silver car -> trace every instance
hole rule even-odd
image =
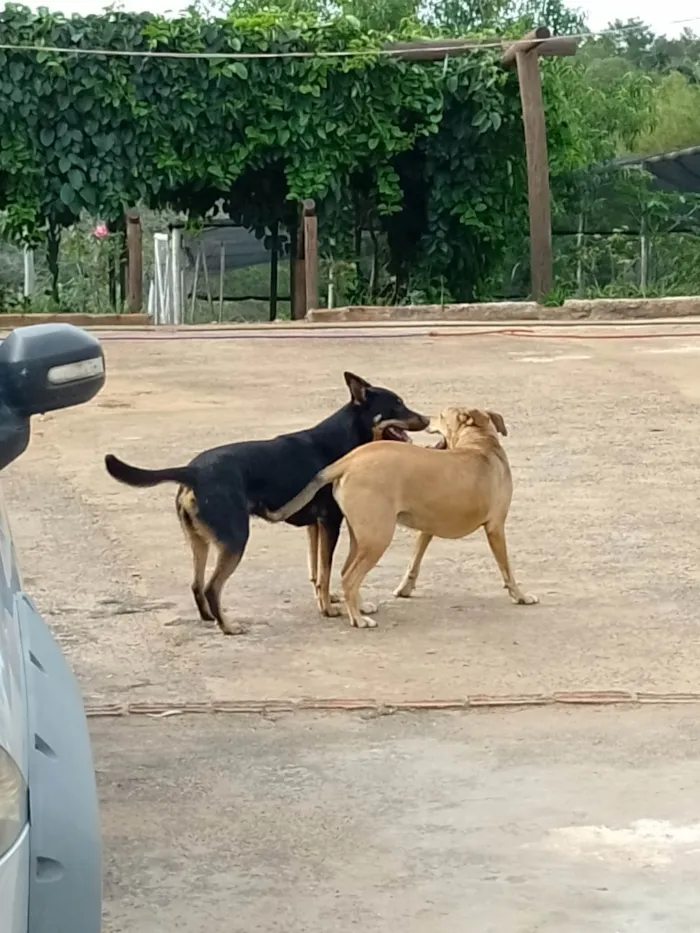
[[[0,495],[0,933],[99,933],[101,918],[101,851],[97,794],[86,720],[79,688],[59,648],[22,586],[6,512]],[[104,358],[97,338],[69,324],[43,324],[14,330],[0,345],[0,471],[24,452],[30,438],[30,420],[33,415],[86,402],[100,390],[105,380]]]

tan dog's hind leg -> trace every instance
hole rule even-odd
[[[242,558],[242,553],[233,553],[223,546],[219,546],[219,551],[216,565],[205,592],[205,596],[213,615],[222,631],[226,634],[231,635],[243,634],[246,628],[239,622],[229,620],[223,613],[220,603],[222,589],[226,582],[237,568]]]
[[[394,592],[394,597],[400,597],[407,598],[411,596],[415,588],[423,557],[431,541],[433,536],[424,532],[419,532],[414,539],[413,550],[409,566],[401,582]]]
[[[322,523],[318,523],[318,571],[316,583],[316,597],[319,610],[324,617],[337,617],[342,613],[339,606],[335,605],[330,593],[331,557],[331,553],[327,527]],[[336,598],[335,603],[340,601]]]
[[[490,548],[501,572],[505,587],[515,603],[531,605],[540,602],[536,596],[524,593],[517,584],[512,573],[507,552],[505,532],[503,524],[485,526],[485,531]]]

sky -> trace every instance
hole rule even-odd
[[[625,20],[637,17],[649,24],[655,32],[677,35],[686,25],[700,34],[700,8],[697,0],[666,0],[662,4],[655,0],[581,0],[571,3],[587,14],[589,27],[595,30],[605,29],[609,22],[616,19]],[[190,0],[119,0],[117,5],[124,10],[135,12],[145,9],[155,13],[174,12],[188,7]],[[104,4],[97,0],[43,0],[39,3],[29,1],[28,5],[34,7],[41,6],[70,15],[74,13],[84,14],[97,12]],[[688,23],[678,23],[686,19]]]

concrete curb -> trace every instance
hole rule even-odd
[[[513,322],[560,321],[617,321],[627,319],[644,319],[695,316],[700,314],[700,296],[682,297],[619,299],[572,299],[557,307],[551,307],[531,302],[499,302],[438,305],[374,306],[351,306],[328,309],[315,309],[308,312],[307,321],[317,323],[338,323],[342,322],[363,323],[372,321],[393,322],[420,321],[424,322],[443,321],[468,321],[491,322],[508,320]]]
[[[147,314],[114,314],[61,313],[57,314],[25,313],[9,313],[0,315],[0,329],[5,330],[11,330],[19,327],[42,323],[68,323],[84,328],[92,327],[143,326],[148,325],[149,319]]]
[[[85,704],[87,718],[146,716],[156,718],[167,718],[174,715],[227,713],[232,714],[256,714],[261,715],[310,711],[356,712],[361,711],[379,714],[426,711],[468,711],[476,709],[520,709],[536,706],[570,706],[671,705],[700,703],[700,693],[674,693],[611,690],[607,691],[572,691],[543,694],[474,695],[463,698],[447,699],[429,698],[425,699],[381,701],[374,699],[330,698],[279,699],[199,702],[189,701],[145,701],[130,703]]]

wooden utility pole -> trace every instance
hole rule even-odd
[[[526,147],[531,258],[531,289],[535,299],[540,299],[552,288],[551,204],[545,120],[539,64],[539,57],[570,56],[575,55],[579,42],[578,38],[564,37],[552,37],[548,27],[539,27],[515,42],[503,44],[502,63],[504,67],[517,67],[520,90]],[[437,39],[388,44],[385,49],[401,59],[411,61],[440,61],[446,58],[478,53],[479,45],[493,46],[493,40]]]
[[[505,49],[501,63],[506,67],[516,66],[519,82],[525,138],[527,166],[531,269],[531,287],[534,299],[539,301],[551,290],[553,279],[553,264],[551,222],[551,197],[549,179],[546,127],[539,62],[541,56],[569,56],[575,54],[579,40],[566,37],[552,38],[549,28],[539,27]]]
[[[139,213],[131,210],[127,215],[126,222],[127,278],[127,305],[129,312],[136,313],[141,312],[143,303],[142,290],[142,231]]]

